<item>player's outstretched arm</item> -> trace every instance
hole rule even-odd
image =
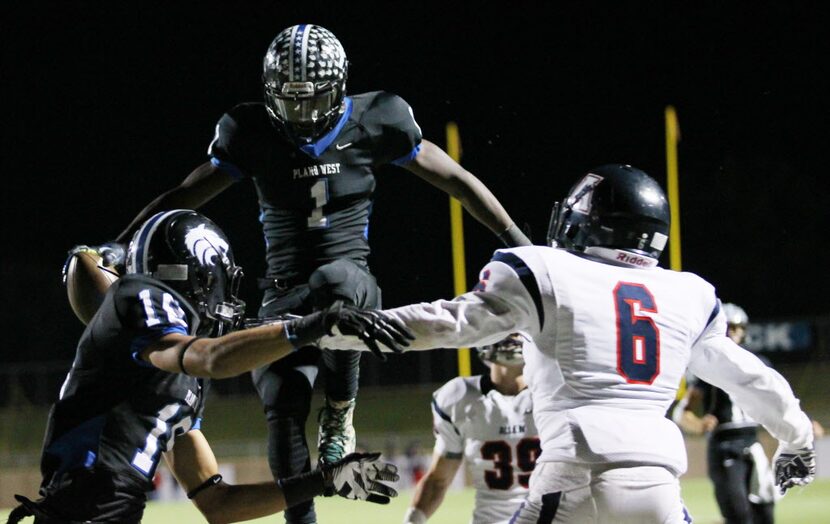
[[[161,194],[148,204],[117,237],[116,242],[121,243],[127,243],[135,230],[147,219],[157,212],[174,209],[197,209],[233,184],[234,180],[228,173],[210,162],[206,162],[196,168],[177,186]]]
[[[487,227],[509,247],[532,245],[530,241],[515,224],[501,204],[488,188],[476,177],[457,163],[438,146],[426,140],[422,140],[420,150],[413,160],[403,167],[448,194],[459,200],[464,207],[474,218]]]
[[[164,453],[165,461],[179,483],[209,523],[220,523],[244,521],[276,513],[284,510],[287,506],[282,490],[273,482],[239,485],[231,485],[222,481],[218,473],[217,461],[204,435],[198,430],[192,430],[176,438],[175,445],[171,450]]]
[[[440,453],[435,453],[429,470],[417,484],[411,504],[404,518],[404,524],[423,524],[439,508],[462,462],[462,458],[450,458]]]
[[[727,392],[741,408],[755,420],[762,424],[776,439],[795,449],[811,446],[813,441],[812,426],[809,418],[800,408],[799,402],[786,380],[777,372],[766,365],[754,355],[723,335],[724,330],[715,329],[711,335],[704,335],[693,348],[689,368],[692,372],[706,382]]]
[[[336,328],[342,333],[358,337],[363,343],[380,351],[379,343],[396,352],[402,351],[412,337],[406,328],[395,320],[386,320],[373,311],[360,309],[337,301],[326,309],[303,317],[238,331],[216,338],[202,338],[173,333],[165,335],[148,345],[140,354],[141,358],[158,368],[173,373],[185,373],[200,377],[223,378],[235,376],[280,359],[303,347],[316,344],[319,339]]]
[[[439,300],[429,303],[414,304],[380,312],[385,318],[399,322],[408,328],[415,337],[406,350],[427,350],[439,348],[471,347],[495,343],[502,340],[511,333],[522,331],[532,334],[540,332],[541,326],[536,304],[527,288],[528,280],[519,278],[515,268],[502,261],[492,261],[480,272],[480,280],[475,290],[450,300]],[[335,332],[335,336],[324,336],[319,346],[326,349],[342,349],[365,350],[366,346],[358,338]]]
[[[378,453],[351,454],[338,461],[298,476],[281,479],[276,482],[237,485],[226,484],[222,480],[215,457],[203,434],[198,430],[193,430],[176,438],[175,446],[164,454],[167,463],[176,478],[190,498],[211,524],[244,521],[276,513],[329,491],[350,499],[386,504],[393,497],[397,496],[396,491],[385,483],[398,481],[397,469],[394,465],[380,462]]]

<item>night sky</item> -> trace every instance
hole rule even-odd
[[[0,255],[3,297],[3,361],[69,359],[81,329],[66,301],[59,273],[67,250],[79,243],[96,244],[114,238],[149,200],[179,182],[204,159],[217,119],[236,103],[261,99],[261,60],[270,41],[283,27],[304,22],[323,24],[341,39],[351,63],[348,91],[352,93],[384,89],[408,100],[427,138],[444,147],[444,123],[454,119],[460,126],[465,166],[489,186],[519,225],[529,224],[535,242],[543,243],[551,206],[584,171],[607,162],[631,163],[665,183],[663,110],[668,103],[677,108],[682,137],[679,148],[683,266],[715,284],[722,299],[743,304],[752,319],[781,319],[828,314],[828,213],[826,192],[827,24],[807,3],[756,3],[728,8],[676,2],[639,2],[637,9],[580,2],[578,8],[513,1],[488,9],[419,2],[389,10],[396,2],[370,4],[348,1],[310,8],[307,2],[227,2],[209,7],[193,2],[74,2],[2,4],[2,172],[5,183],[2,199],[4,248]],[[448,198],[410,173],[391,167],[380,172],[370,232],[372,267],[383,289],[386,307],[452,295]],[[253,185],[243,181],[201,210],[225,229],[248,276],[244,292],[253,315],[259,298],[253,282],[264,273],[263,243]],[[465,222],[469,282],[500,243],[468,215]]]

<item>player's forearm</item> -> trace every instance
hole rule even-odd
[[[194,502],[210,524],[239,522],[270,515],[283,511],[287,506],[282,492],[274,482],[264,482],[263,483],[239,485],[229,485],[223,484],[210,489],[209,496],[201,497]]]
[[[295,349],[285,336],[283,324],[279,323],[235,332],[213,339],[207,338],[196,340],[186,352],[183,359],[184,368],[190,375],[216,378],[225,378],[238,375],[279,359],[292,353]]]
[[[197,209],[210,200],[233,183],[233,179],[228,175],[209,162],[205,162],[192,171],[180,185],[159,195],[144,208],[139,213],[127,227],[118,237],[115,241],[124,243],[129,241],[134,231],[147,219],[157,212],[175,209]]]
[[[421,480],[416,487],[411,506],[422,512],[427,517],[432,516],[439,507],[443,501],[452,479],[448,479],[438,478],[430,474],[426,474]]]
[[[738,346],[728,338],[723,336],[714,338],[696,346],[698,353],[694,353],[690,368],[692,372],[707,382],[726,391],[747,414],[762,425],[777,439],[796,449],[805,447],[811,444],[813,439],[810,420],[800,408],[799,401],[794,395],[788,383],[779,373],[765,365],[756,357]]]
[[[389,315],[401,321],[414,333],[415,337],[408,350],[426,350],[447,347],[465,347],[482,345],[499,341],[512,332],[515,326],[515,321],[510,314],[499,314],[496,309],[481,301],[453,300],[439,300],[431,303],[422,303],[386,310]]]
[[[439,147],[423,139],[420,152],[413,162],[406,166],[412,172],[451,196],[459,200],[463,207],[479,222],[484,225],[500,238],[514,223],[505,209],[489,189],[476,177],[457,163]],[[511,236],[514,240],[519,239],[514,245],[530,245],[529,240],[517,229],[518,236]]]

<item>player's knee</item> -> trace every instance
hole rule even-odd
[[[254,383],[262,401],[264,409],[269,420],[276,417],[296,417],[305,418],[309,413],[314,381],[318,372],[317,366],[300,366],[295,368],[275,371],[269,369],[254,373]]]
[[[381,293],[374,276],[369,273],[367,269],[358,265],[354,262],[346,259],[339,259],[316,269],[309,278],[309,285],[312,303],[315,308],[322,308],[336,300],[343,300],[360,307],[380,308]]]

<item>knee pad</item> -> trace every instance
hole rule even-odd
[[[343,300],[349,303],[360,307],[377,308],[381,307],[381,291],[377,284],[375,277],[371,275],[367,269],[350,260],[344,259],[339,259],[321,266],[314,271],[309,278],[310,296],[313,306],[318,309],[325,307],[337,300]]]
[[[253,381],[262,402],[264,409],[268,415],[307,417],[310,409],[313,387],[319,368],[315,365],[301,365],[293,368],[282,369],[271,367],[257,369],[253,373]]]

